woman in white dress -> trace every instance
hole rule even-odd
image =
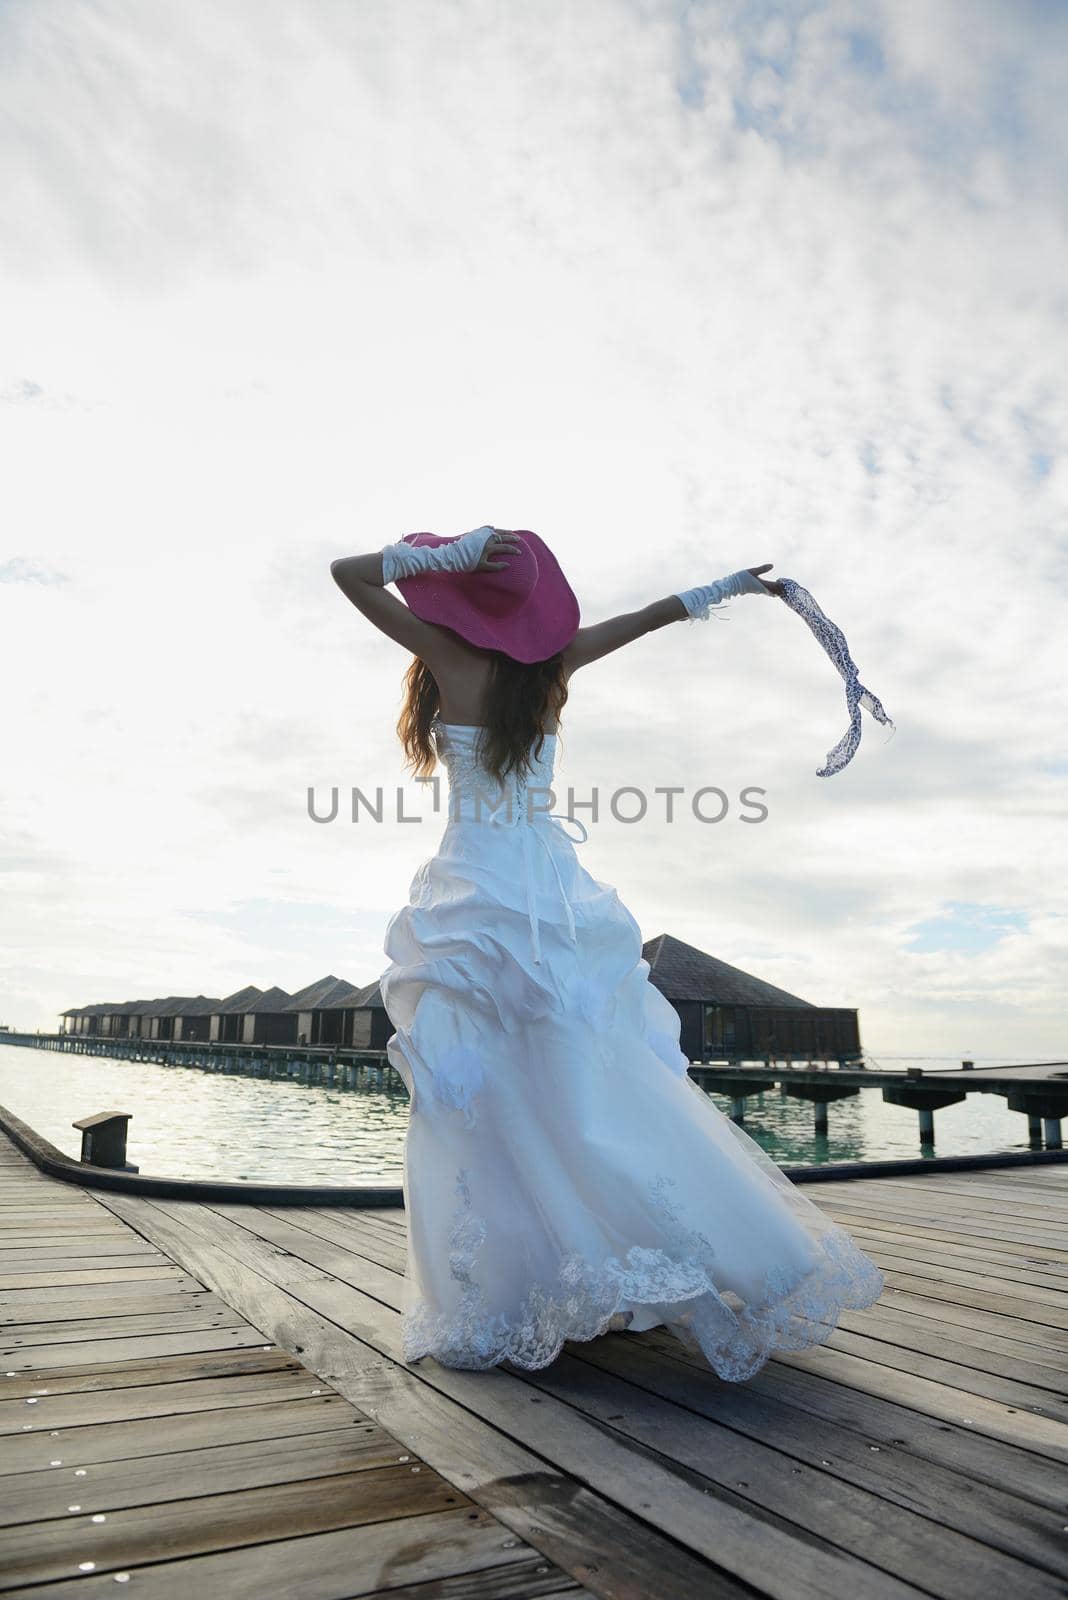
[[[670,622],[709,617],[709,608],[735,596],[784,594],[755,567],[592,626],[579,627],[579,606],[550,548],[533,533],[483,527],[457,538],[414,534],[376,553],[335,560],[330,570],[342,591],[373,624],[413,654],[398,730],[414,776],[428,776],[440,756],[450,778],[447,819],[436,853],[417,869],[409,897],[387,925],[381,992],[394,1030],[386,1050],[411,1095],[403,1184],[409,1227],[403,1322],[406,1360],[432,1356],[446,1366],[484,1370],[504,1361],[533,1370],[554,1361],[565,1342],[664,1325],[728,1380],[746,1380],[776,1352],[824,1343],[843,1309],[870,1306],[885,1286],[877,1267],[687,1075],[678,1014],[649,978],[639,926],[613,889],[584,869],[564,819],[549,813],[559,720],[574,673]]]

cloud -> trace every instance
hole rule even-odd
[[[735,602],[728,624],[663,629],[574,677],[563,730],[561,785],[763,785],[770,815],[760,827],[603,823],[578,850],[590,871],[617,886],[648,934],[666,929],[817,1001],[858,1005],[873,1050],[958,1049],[962,1002],[991,1051],[1061,1047],[1064,891],[1056,873],[1067,749],[1053,708],[1063,680],[1063,591],[1068,578],[1064,150],[1068,27],[1060,8],[984,0],[839,0],[793,7],[590,4],[346,6],[199,0],[170,13],[120,0],[79,0],[63,9],[12,3],[0,16],[5,283],[5,523],[13,552],[0,558],[0,664],[9,685],[4,744],[19,753],[0,804],[6,856],[66,859],[65,886],[33,866],[4,899],[21,1020],[31,1025],[96,990],[225,992],[249,981],[299,982],[310,965],[366,982],[382,968],[381,932],[434,841],[432,828],[314,827],[304,811],[308,785],[406,783],[394,730],[407,654],[369,628],[329,581],[329,559],[426,527],[532,526],[551,539],[590,621],[766,559],[808,587],[848,637],[862,677],[898,724],[892,741],[868,719],[853,765],[830,781],[814,774],[846,726],[842,682],[796,617],[757,599]],[[1028,918],[982,951],[909,948],[949,905],[1009,906]],[[269,973],[240,910],[271,905]]]
[[[937,916],[919,924],[913,929],[908,948],[917,953],[954,949],[967,957],[977,955],[991,948],[1014,931],[1026,931],[1028,924],[1027,912],[967,903],[951,903]]]
[[[69,581],[63,574],[53,571],[31,559],[15,557],[0,563],[0,583],[19,584],[61,585]]]

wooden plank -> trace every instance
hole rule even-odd
[[[956,1286],[999,1295],[1012,1302],[1019,1308],[1016,1314],[1020,1318],[1049,1323],[1054,1327],[1068,1328],[1068,1295],[1064,1290],[1020,1281],[1010,1286],[1006,1279],[975,1270],[939,1264],[935,1265],[885,1257],[889,1282],[891,1277],[907,1276],[912,1279],[929,1279],[945,1287]],[[1048,1317],[1050,1311],[1057,1314]]]
[[[446,1401],[459,1402],[480,1426],[486,1423],[606,1499],[631,1516],[643,1518],[672,1539],[743,1582],[786,1600],[864,1593],[867,1600],[918,1592],[913,1587],[838,1549],[809,1530],[802,1539],[699,1485],[661,1460],[648,1458],[589,1422],[576,1425],[575,1414],[547,1399],[533,1406],[525,1383],[501,1369],[473,1374],[423,1362],[416,1375],[394,1363],[400,1354],[398,1313],[343,1283],[293,1269],[293,1259],[266,1246],[248,1227],[285,1231],[280,1221],[238,1206],[226,1211],[180,1203],[140,1203],[135,1223],[278,1338],[282,1324],[300,1327],[301,1357],[316,1370],[321,1364],[341,1391],[409,1444],[412,1422],[395,1401],[413,1381],[423,1392],[422,1415],[428,1407],[453,1423],[433,1446],[419,1430],[419,1453],[505,1522],[516,1516],[514,1505],[496,1503],[496,1478],[487,1478],[482,1449],[471,1463],[461,1456],[461,1422]],[[387,1358],[377,1386],[366,1369],[369,1350]],[[573,1549],[565,1557],[545,1550],[579,1581]],[[108,1196],[108,1204],[134,1221],[129,1200]],[[295,1242],[316,1244],[311,1235],[289,1224]],[[341,1372],[348,1353],[352,1367]]]
[[[256,1343],[252,1364],[272,1358],[261,1333],[183,1272],[184,1295],[171,1290],[162,1310],[143,1294],[132,1303],[147,1309],[118,1315],[104,1299],[46,1300],[37,1297],[67,1289],[71,1278],[55,1266],[92,1261],[92,1245],[82,1245],[75,1257],[55,1252],[44,1260],[53,1282],[4,1290],[5,1315],[34,1306],[36,1318],[9,1327],[4,1354],[27,1372],[0,1387],[0,1429],[11,1443],[4,1462],[17,1507],[9,1514],[0,1587],[8,1591],[86,1571],[106,1573],[121,1559],[125,1566],[159,1563],[159,1555],[203,1559],[204,1549],[231,1551],[284,1536],[288,1544],[331,1531],[383,1521],[424,1522],[444,1509],[468,1504],[461,1490],[447,1483],[309,1373],[284,1357],[282,1367],[243,1375],[233,1367],[239,1352],[227,1351],[228,1365],[199,1378],[190,1375],[190,1355],[175,1353],[171,1331],[180,1331],[186,1352],[191,1328],[218,1343],[223,1323],[245,1330]],[[541,1592],[576,1590],[574,1582],[532,1552]],[[184,1442],[188,1481],[174,1493],[174,1444]],[[324,1424],[321,1407],[340,1407],[350,1425],[346,1432]],[[57,1346],[52,1358],[64,1393],[39,1380],[50,1375],[45,1344]],[[96,1274],[92,1284],[75,1287],[76,1296],[112,1285]],[[88,1541],[93,1553],[85,1567],[71,1556]],[[143,1258],[145,1245],[129,1229],[124,1232]],[[232,1452],[226,1461],[205,1463],[215,1450]],[[152,1386],[146,1378],[163,1370],[169,1380]],[[99,1508],[111,1478],[110,1510]],[[314,1417],[305,1415],[309,1399],[318,1408]],[[82,1306],[81,1317],[68,1315],[72,1304]],[[42,1261],[39,1244],[31,1253],[36,1265]],[[19,1264],[13,1253],[2,1264]],[[167,1261],[153,1246],[153,1259]]]
[[[812,1417],[812,1437],[817,1443],[828,1425],[850,1430],[864,1441],[864,1448],[881,1456],[899,1448],[920,1460],[934,1463],[1059,1515],[1064,1507],[1062,1466],[977,1433],[974,1428],[927,1416],[923,1410],[883,1394],[876,1388],[851,1388],[823,1374],[789,1368],[777,1359],[759,1372],[744,1388],[744,1403],[752,1396],[764,1397],[779,1410],[790,1405]],[[706,1362],[689,1352],[665,1330],[657,1329],[623,1342],[648,1346],[662,1361],[679,1363],[702,1378],[710,1376]],[[729,1396],[721,1398],[718,1415],[731,1421],[738,1403]],[[581,1346],[577,1352],[584,1360],[592,1346]]]
[[[49,1382],[33,1387],[32,1396],[0,1400],[0,1435],[17,1434],[28,1419],[37,1430],[65,1429],[154,1417],[160,1418],[200,1411],[304,1399],[330,1393],[324,1383],[299,1367],[288,1371],[271,1370],[246,1374],[226,1373],[199,1380],[98,1389],[84,1392],[53,1393]],[[27,1408],[28,1402],[35,1407],[31,1413]]]
[[[100,1343],[12,1346],[0,1349],[0,1364],[17,1371],[31,1370],[45,1372],[54,1366],[97,1365],[103,1357],[110,1359],[139,1359],[164,1355],[262,1345],[264,1341],[263,1334],[245,1322],[233,1326],[194,1332],[111,1338]]]
[[[941,1354],[951,1361],[967,1356],[981,1369],[974,1384],[968,1383],[968,1392],[986,1393],[992,1397],[999,1389],[1005,1400],[1022,1406],[1041,1404],[1048,1414],[1068,1416],[1068,1410],[1060,1402],[1058,1381],[1051,1373],[1037,1389],[1026,1387],[1036,1377],[1041,1379],[1045,1377],[1024,1361],[1019,1362],[1016,1375],[1023,1388],[1000,1384],[999,1377],[1014,1376],[1006,1371],[1007,1362],[989,1363],[975,1360],[975,1353],[960,1342],[943,1340]],[[342,1280],[352,1282],[395,1306],[399,1304],[399,1286],[391,1286],[378,1274],[368,1275],[361,1269],[345,1262],[346,1269],[340,1274]],[[317,1264],[336,1271],[336,1263],[333,1253],[317,1251],[313,1258]],[[960,1370],[947,1364],[941,1370],[954,1376],[960,1383]],[[269,1214],[282,1223],[289,1220],[277,1209]],[[870,1313],[855,1316],[858,1329]],[[291,1248],[296,1248],[295,1242],[287,1232],[284,1238]],[[277,1231],[267,1228],[265,1233],[279,1241]],[[907,1348],[922,1348],[913,1340],[905,1342]],[[1053,1398],[1039,1390],[1054,1390]]]
[[[54,1470],[39,1452],[91,1441],[108,1463],[90,1472],[127,1473],[127,1495],[136,1494],[138,1468],[166,1473],[159,1423],[147,1410],[165,1407],[167,1450],[202,1455],[242,1449],[196,1497],[226,1500],[248,1545],[199,1554],[188,1517],[189,1551],[165,1562],[144,1547],[135,1570],[140,1593],[178,1594],[178,1578],[203,1588],[211,1570],[240,1584],[261,1553],[332,1540],[351,1530],[252,1525],[259,1492],[291,1493],[321,1460],[332,1463],[314,1480],[346,1481],[333,1440],[344,1428],[291,1427],[306,1399],[269,1400],[261,1373],[257,1403],[241,1404],[236,1374],[160,1379],[169,1362],[288,1358],[261,1346],[275,1338],[396,1433],[459,1491],[497,1509],[516,1537],[500,1579],[519,1597],[528,1578],[544,1592],[690,1600],[691,1595],[846,1596],[925,1594],[953,1600],[992,1581],[1028,1596],[1053,1592],[1050,1561],[1062,1545],[1064,1428],[1046,1412],[1066,1414],[1059,1375],[1068,1360],[1068,1252],[1027,1238],[1057,1210],[995,1205],[996,1196],[948,1198],[916,1191],[873,1204],[856,1195],[857,1229],[886,1235],[874,1256],[893,1279],[879,1307],[847,1315],[827,1345],[773,1362],[746,1385],[725,1385],[656,1345],[666,1330],[593,1342],[540,1373],[460,1373],[428,1361],[406,1370],[399,1357],[399,1309],[406,1242],[403,1216],[136,1200],[124,1194],[94,1201],[181,1264],[183,1288],[91,1280],[0,1288],[0,1316],[27,1306],[34,1352],[53,1351],[66,1393],[34,1396],[0,1388],[0,1425],[15,1426],[19,1398],[47,1404],[49,1426],[7,1435],[18,1462],[9,1475],[37,1529],[71,1520],[29,1496]],[[191,1329],[182,1294],[212,1315],[205,1288],[221,1292],[254,1333],[257,1348],[168,1354],[145,1347],[129,1330]],[[452,1595],[499,1597],[492,1568],[388,1578],[344,1593]],[[603,1345],[634,1353],[632,1370],[613,1371],[591,1359]],[[637,1358],[685,1388],[659,1393]],[[48,1366],[9,1382],[51,1390]],[[150,1523],[148,1502],[125,1500],[120,1515]],[[255,1427],[247,1413],[270,1413],[276,1433],[231,1432]],[[77,1579],[79,1596],[108,1582],[105,1568]],[[289,1437],[299,1440],[305,1472],[285,1468]],[[85,1259],[89,1245],[61,1254],[65,1233],[45,1262]],[[708,1385],[709,1415],[688,1400],[700,1381]],[[65,1332],[51,1312],[77,1305]],[[53,1597],[70,1586],[60,1573],[45,1585]],[[81,1375],[72,1353],[96,1351]],[[233,1399],[207,1410],[211,1404],[213,1388]],[[253,1478],[258,1455],[271,1483]],[[302,1393],[293,1362],[285,1376]]]
[[[977,1350],[990,1349],[1006,1356],[1014,1356],[1023,1364],[1018,1374],[1022,1381],[1036,1381],[1044,1377],[1035,1364],[1040,1359],[1021,1342],[1006,1339],[990,1341],[986,1339],[965,1338],[964,1343],[973,1359]],[[846,1313],[842,1321],[848,1326],[868,1326],[873,1333],[879,1324],[881,1305],[863,1313]],[[940,1342],[953,1341],[953,1324],[942,1322],[937,1330],[927,1329],[915,1335],[920,1338],[938,1337]],[[1068,1355],[1061,1356],[1055,1351],[1043,1350],[1042,1361],[1047,1359],[1054,1371],[1068,1369]],[[382,1281],[373,1275],[370,1281],[362,1281],[361,1286],[377,1294],[383,1293]],[[897,1328],[914,1325],[899,1315],[894,1322]],[[1005,1370],[1004,1363],[986,1366],[989,1371]],[[359,1281],[359,1272],[345,1275],[353,1281]],[[270,1214],[284,1218],[285,1214],[277,1209]],[[1057,1380],[1051,1377],[1047,1381],[1050,1386],[1056,1386]],[[914,1340],[902,1340],[905,1344],[914,1346]],[[305,1215],[301,1212],[301,1225],[305,1225]],[[961,1343],[961,1336],[958,1330],[956,1343]],[[975,1363],[981,1366],[987,1365],[980,1360]],[[962,1355],[964,1351],[956,1351],[955,1355]],[[871,1329],[871,1319],[876,1327]],[[873,1259],[880,1259],[877,1253]],[[318,1233],[317,1228],[310,1230]]]
[[[368,1273],[358,1262],[359,1258],[350,1261],[343,1259],[339,1270],[336,1258],[332,1254],[319,1251],[314,1254],[315,1264],[336,1272],[340,1279],[351,1283],[395,1306],[399,1305],[399,1286],[391,1284],[377,1272]],[[268,1214],[285,1223],[289,1218],[279,1208]],[[1033,1372],[1024,1373],[1022,1369],[1018,1375],[1022,1381],[1029,1381],[1037,1375]],[[297,1248],[290,1235],[285,1234],[290,1247]],[[987,1369],[993,1372],[1000,1369],[992,1366]],[[275,1236],[266,1228],[267,1236]],[[862,1313],[860,1319],[871,1313]]]
[[[6,1250],[32,1248],[36,1246],[54,1253],[61,1253],[64,1246],[80,1248],[84,1245],[89,1248],[95,1243],[106,1245],[129,1237],[123,1231],[111,1228],[107,1229],[79,1224],[61,1232],[45,1234],[34,1230],[20,1232],[6,1231],[2,1237],[2,1248]],[[74,1253],[68,1248],[67,1253]]]
[[[256,1372],[291,1372],[303,1370],[296,1358],[273,1346],[167,1356],[159,1361],[145,1360],[111,1362],[105,1357],[99,1366],[50,1369],[47,1384],[50,1394],[78,1394],[110,1389],[168,1383],[183,1383],[202,1378],[228,1375],[239,1376]],[[15,1374],[11,1378],[0,1372],[0,1392],[6,1400],[36,1394],[41,1380],[32,1374]]]
[[[1030,1188],[1023,1168],[1013,1173],[992,1171],[962,1172],[923,1172],[819,1184],[831,1191],[892,1195],[900,1191],[914,1195],[921,1195],[926,1192],[956,1199],[971,1196],[977,1205],[993,1199],[1001,1203],[1008,1197],[1020,1195],[1029,1203],[1039,1204],[1038,1196],[1048,1195],[1053,1203],[1068,1205],[1068,1191],[1057,1192],[1052,1169],[1035,1179],[1035,1187]]]
[[[32,1291],[20,1292],[17,1306],[0,1309],[0,1327],[20,1327],[27,1323],[45,1321],[55,1328],[67,1321],[91,1320],[187,1312],[196,1312],[215,1299],[203,1291],[183,1291],[117,1298],[112,1304],[80,1298],[51,1303],[22,1296],[32,1295]]]
[[[42,1188],[48,1191],[50,1204],[63,1205],[91,1202],[92,1197],[84,1186],[60,1182],[41,1172],[34,1166],[30,1165],[21,1169],[3,1168],[3,1185],[10,1193],[12,1202],[17,1202],[19,1197]],[[0,1205],[5,1203],[0,1192]]]
[[[929,1194],[910,1196],[899,1191],[881,1196],[859,1191],[840,1196],[820,1196],[820,1206],[829,1213],[849,1210],[922,1226],[949,1227],[974,1236],[987,1232],[994,1238],[1004,1235],[1007,1239],[1028,1242],[1056,1249],[1063,1248],[1063,1232],[1060,1217],[1051,1217],[1047,1208],[1043,1217],[1019,1215],[1008,1205],[986,1213],[964,1200],[959,1202]]]
[[[161,1439],[159,1420],[155,1418],[73,1429],[59,1438],[63,1449],[58,1452],[65,1469],[89,1468],[100,1462],[160,1455],[162,1445],[170,1453],[257,1440],[277,1440],[292,1434],[316,1433],[344,1426],[353,1417],[352,1405],[339,1395],[328,1394],[321,1397],[171,1415],[168,1421],[165,1441]],[[50,1432],[20,1434],[5,1440],[1,1471],[6,1474],[49,1472],[58,1447]]]
[[[908,1272],[901,1272],[888,1268],[885,1273],[886,1283],[892,1288],[909,1290],[939,1302],[946,1301],[999,1312],[1021,1326],[1029,1324],[1040,1329],[1049,1328],[1055,1331],[1068,1331],[1068,1310],[1015,1297],[996,1290],[986,1291],[951,1282],[943,1282]]]
[[[944,1266],[975,1270],[985,1267],[989,1276],[1011,1283],[1033,1283],[1053,1290],[1068,1291],[1068,1268],[1033,1257],[1005,1257],[993,1249],[955,1247],[951,1250],[925,1243],[916,1235],[898,1236],[888,1231],[854,1227],[850,1231],[854,1239],[872,1257],[896,1262],[922,1262],[932,1267]]]
[[[941,1248],[955,1248],[961,1245],[980,1249],[988,1236],[979,1228],[966,1234],[938,1226],[931,1226],[914,1220],[902,1221],[870,1210],[866,1213],[833,1211],[827,1206],[826,1215],[851,1231],[855,1228],[876,1231],[907,1241],[931,1241]],[[1000,1253],[1015,1255],[1021,1261],[1041,1259],[1045,1265],[1051,1262],[1062,1266],[1066,1259],[1066,1252],[1039,1247],[1013,1239],[999,1239],[994,1246]]]
[[[739,1435],[779,1451],[784,1461],[840,1479],[1023,1561],[1033,1561],[1048,1571],[1061,1572],[1066,1558],[1062,1516],[1054,1506],[1062,1496],[1063,1474],[1058,1467],[1040,1464],[1050,1505],[1040,1510],[1008,1491],[998,1479],[997,1465],[987,1469],[987,1480],[969,1471],[972,1440],[965,1439],[953,1467],[930,1458],[905,1422],[903,1433],[890,1433],[868,1414],[822,1418],[816,1427],[812,1414],[779,1393],[770,1394],[746,1385],[745,1392],[724,1402],[722,1386],[713,1374],[670,1358],[642,1338],[616,1336],[572,1347],[574,1361],[616,1376]],[[939,1540],[938,1569],[945,1557]],[[986,1582],[978,1584],[976,1593],[986,1593]],[[818,1492],[812,1505],[823,1503]]]
[[[466,1496],[429,1468],[394,1465],[299,1482],[274,1483],[253,1489],[117,1509],[98,1522],[85,1512],[24,1524],[5,1533],[0,1591],[74,1576],[85,1558],[93,1560],[95,1572],[125,1570],[151,1560],[170,1559],[264,1543],[280,1526],[291,1537],[385,1521],[405,1520],[469,1505]]]
[[[133,1568],[139,1600],[188,1600],[191,1593],[234,1600],[304,1600],[366,1600],[385,1591],[394,1600],[404,1584],[438,1583],[454,1576],[483,1570],[497,1580],[511,1566],[549,1566],[518,1541],[502,1539],[500,1527],[484,1512],[460,1509],[409,1521],[377,1523],[373,1526],[261,1543],[249,1549],[143,1565]],[[112,1576],[92,1574],[74,1580],[14,1590],[12,1595],[57,1600],[113,1600],[117,1588]],[[726,1593],[711,1576],[707,1589],[680,1594],[679,1600],[717,1600]],[[619,1600],[653,1600],[657,1592],[632,1586],[619,1592]],[[506,1600],[507,1592],[500,1583],[488,1593]]]
[[[68,1222],[85,1213],[93,1210],[95,1202],[88,1197],[78,1196],[56,1198],[54,1194],[46,1203],[25,1198],[0,1204],[0,1227],[8,1227],[27,1220],[38,1220],[43,1224],[47,1222]]]
[[[134,1252],[129,1251],[112,1256],[95,1251],[80,1251],[74,1255],[46,1256],[40,1250],[12,1252],[0,1251],[0,1272],[4,1277],[29,1271],[32,1275],[51,1274],[52,1281],[58,1283],[65,1281],[65,1274],[82,1272],[87,1268],[107,1268],[111,1265],[119,1266],[128,1273],[146,1266],[157,1266],[168,1259],[160,1252],[143,1250]],[[18,1256],[17,1260],[4,1259],[12,1255]]]
[[[72,1204],[61,1205],[52,1200],[29,1201],[17,1207],[0,1207],[0,1234],[23,1227],[38,1231],[106,1227],[109,1222],[106,1212],[97,1209],[96,1202],[85,1199]],[[114,1232],[114,1223],[111,1219],[110,1228]]]
[[[1028,1214],[1048,1216],[1059,1211],[1068,1219],[1068,1184],[1063,1190],[1055,1190],[1048,1181],[1037,1187],[1010,1180],[995,1181],[991,1175],[975,1174],[975,1181],[957,1181],[969,1176],[965,1174],[947,1174],[934,1180],[921,1177],[907,1181],[910,1188],[931,1187],[937,1192],[973,1200],[977,1203],[993,1202],[997,1211],[1003,1211],[1006,1206],[1019,1207]]]
[[[39,1175],[34,1177],[20,1176],[16,1179],[0,1180],[0,1207],[15,1203],[32,1203],[39,1197],[50,1190],[51,1184],[49,1178]]]
[[[933,1520],[915,1500],[907,1507],[849,1476],[828,1474],[821,1462],[804,1463],[761,1440],[720,1425],[707,1410],[702,1414],[634,1385],[618,1375],[564,1356],[550,1368],[530,1375],[528,1381],[542,1393],[567,1401],[578,1416],[588,1417],[697,1473],[739,1502],[747,1502],[780,1524],[831,1532],[836,1546],[946,1600],[974,1600],[975,1595],[1010,1586],[1014,1595],[1038,1598],[1050,1595],[1048,1573],[973,1536],[946,1526],[937,1512]],[[1045,1551],[1066,1576],[1063,1535],[1050,1528]],[[967,1493],[968,1485],[958,1480],[956,1492]],[[937,1547],[937,1570],[931,1559]]]
[[[1068,1352],[966,1327],[930,1316],[917,1316],[915,1312],[880,1303],[865,1313],[845,1311],[839,1317],[839,1327],[897,1343],[905,1347],[927,1350],[934,1346],[954,1359],[965,1360],[977,1366],[1063,1393],[1066,1386],[1064,1374],[1068,1374]]]
[[[951,1407],[957,1415],[974,1413],[974,1426],[994,1431],[992,1436],[1045,1453],[1052,1452],[1055,1459],[1068,1459],[1068,1436],[1052,1417],[1048,1393],[1010,1384],[1001,1385],[1002,1401],[972,1391],[990,1387],[983,1374],[975,1373],[973,1384],[971,1369],[957,1369],[950,1363],[940,1364],[933,1358],[933,1369],[953,1378],[954,1382],[933,1381],[914,1371],[903,1374],[904,1380],[928,1384],[941,1409],[934,1414],[943,1415]],[[304,1248],[307,1262],[317,1265],[334,1260],[334,1246],[320,1245],[310,1234],[300,1238],[300,1230],[276,1216],[269,1218],[248,1208],[211,1208],[212,1214],[224,1217],[224,1212],[244,1211],[245,1215],[230,1218],[247,1231],[254,1230],[257,1236],[292,1250]],[[374,1303],[364,1295],[365,1308],[376,1302],[399,1309],[400,1280],[394,1275],[391,1283],[379,1270],[373,1284]],[[787,1362],[802,1362],[832,1353],[833,1343],[798,1355],[786,1352],[779,1358]],[[885,1349],[876,1341],[866,1342],[867,1361],[875,1365]],[[217,1237],[226,1231],[211,1223],[208,1230]],[[834,1335],[848,1345],[857,1335]],[[264,1270],[263,1254],[258,1252],[259,1270]],[[960,1387],[962,1378],[972,1385],[967,1391]],[[902,1353],[907,1368],[909,1352]],[[889,1371],[882,1363],[879,1370]],[[922,1365],[918,1356],[914,1365]]]
[[[136,1298],[154,1295],[170,1295],[177,1292],[204,1292],[204,1286],[178,1266],[172,1266],[165,1275],[138,1273],[129,1278],[74,1285],[67,1283],[56,1285],[49,1283],[0,1290],[0,1312],[13,1309],[32,1300],[60,1305],[68,1304],[74,1291],[80,1301],[99,1299],[109,1305],[124,1297]]]
[[[1020,1166],[1010,1171],[993,1169],[972,1172],[960,1171],[944,1175],[956,1182],[966,1184],[973,1180],[985,1183],[1033,1188],[1068,1190],[1068,1173],[1061,1163],[1039,1167]]]
[[[846,1386],[894,1398],[928,1416],[975,1429],[989,1437],[1057,1461],[1068,1461],[1068,1445],[1062,1425],[1042,1416],[978,1396],[916,1374],[896,1371],[893,1367],[826,1345],[802,1353],[782,1352],[777,1359],[781,1364],[829,1377]]]
[[[933,1379],[943,1386],[961,1391],[966,1396],[983,1397],[1016,1412],[1027,1412],[1031,1418],[1042,1417],[1064,1424],[1068,1421],[1068,1403],[1063,1396],[1063,1390],[1038,1387],[952,1359],[953,1349],[940,1349],[937,1354],[852,1331],[837,1329],[824,1348],[844,1351],[876,1364],[890,1366],[900,1371]],[[1063,1437],[1064,1459],[1068,1460],[1068,1434],[1067,1430]]]
[[[368,1600],[535,1600],[539,1596],[545,1600],[596,1600],[592,1590],[581,1588],[562,1576],[554,1579],[539,1557],[535,1557],[498,1571],[461,1574],[445,1579],[377,1591]],[[567,1587],[557,1587],[561,1582]]]
[[[344,1218],[306,1209],[257,1207],[267,1216],[290,1222],[323,1242],[335,1244],[354,1257],[364,1259],[393,1271],[404,1271],[406,1250],[403,1245],[363,1229]]]
[[[171,1282],[184,1276],[180,1268],[165,1262],[163,1264],[127,1265],[114,1268],[85,1268],[81,1270],[59,1271],[53,1267],[40,1272],[9,1272],[0,1274],[0,1289],[39,1288],[55,1288],[64,1291],[83,1284],[117,1284],[125,1282],[140,1283],[155,1280],[167,1280]]]
[[[1007,1246],[1014,1245],[1021,1254],[1043,1254],[1062,1262],[1068,1261],[1068,1250],[1059,1247],[1055,1241],[1064,1238],[1063,1233],[1037,1232],[1008,1224],[1001,1228],[988,1227],[980,1223],[970,1224],[955,1219],[951,1222],[934,1219],[923,1223],[915,1217],[864,1205],[859,1201],[851,1204],[848,1210],[827,1205],[822,1207],[831,1218],[846,1228],[878,1220],[891,1221],[901,1226],[902,1230],[915,1232],[950,1243],[967,1242],[987,1238],[995,1239]]]
[[[360,1422],[355,1411],[350,1425],[307,1435],[229,1445],[221,1444],[200,1450],[159,1453],[153,1456],[94,1464],[91,1472],[76,1480],[61,1471],[30,1474],[26,1479],[4,1482],[0,1508],[0,1520],[5,1526],[67,1517],[70,1503],[77,1503],[87,1515],[257,1487],[395,1465],[412,1459],[388,1434],[373,1424]]]
[[[0,1249],[0,1268],[15,1269],[36,1262],[49,1265],[72,1256],[81,1261],[130,1256],[142,1256],[148,1254],[142,1240],[97,1234],[73,1239],[66,1237],[53,1244],[7,1241]],[[19,1235],[17,1240],[22,1241],[26,1236]]]
[[[1033,1345],[1037,1351],[1048,1351],[1058,1355],[1068,1349],[1068,1333],[1029,1321],[1024,1321],[1002,1313],[965,1305],[953,1300],[935,1298],[928,1294],[889,1287],[881,1299],[897,1309],[916,1315],[958,1324],[964,1327],[983,1329],[1012,1338],[1022,1344]]]
[[[19,1323],[4,1330],[1,1336],[13,1346],[66,1344],[90,1341],[106,1346],[103,1342],[115,1338],[140,1338],[145,1335],[198,1331],[221,1327],[248,1327],[238,1313],[218,1301],[198,1307],[194,1304],[162,1313],[153,1312],[115,1317],[93,1317],[81,1320],[51,1320]]]
[[[987,1238],[1031,1247],[1031,1253],[1039,1252],[1059,1261],[1068,1261],[1068,1248],[1064,1248],[1064,1232],[1056,1227],[1039,1228],[1016,1222],[1007,1214],[1000,1223],[970,1219],[963,1213],[933,1212],[897,1205],[882,1205],[867,1201],[858,1196],[836,1204],[828,1200],[821,1200],[821,1209],[845,1226],[853,1219],[860,1223],[877,1219],[893,1222],[949,1239],[966,1241]]]

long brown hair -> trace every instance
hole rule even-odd
[[[531,756],[540,758],[547,722],[558,719],[568,695],[562,652],[538,663],[523,663],[492,649],[484,652],[491,660],[491,671],[485,694],[480,756],[485,767],[501,782],[510,771],[531,770]],[[396,727],[410,768],[416,778],[431,776],[436,763],[436,753],[431,738],[431,724],[440,711],[440,694],[436,680],[426,663],[417,655],[405,675],[405,701]]]

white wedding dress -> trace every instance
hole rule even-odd
[[[687,1076],[678,1013],[649,979],[639,927],[614,890],[585,871],[564,821],[548,815],[557,740],[547,736],[533,774],[499,785],[478,762],[479,728],[435,720],[433,738],[449,777],[449,817],[436,854],[418,867],[409,898],[388,923],[381,991],[394,1030],[386,1049],[412,1097],[403,1176],[409,1227],[402,1342],[408,1362],[430,1355],[446,1366],[483,1370],[505,1360],[530,1370],[548,1365],[568,1340],[589,1340],[605,1332],[616,1313],[631,1313],[631,1332],[663,1324],[729,1381],[750,1378],[777,1350],[799,1350],[827,1340],[843,1308],[866,1308],[882,1294],[884,1277],[843,1228],[831,1222]]]

